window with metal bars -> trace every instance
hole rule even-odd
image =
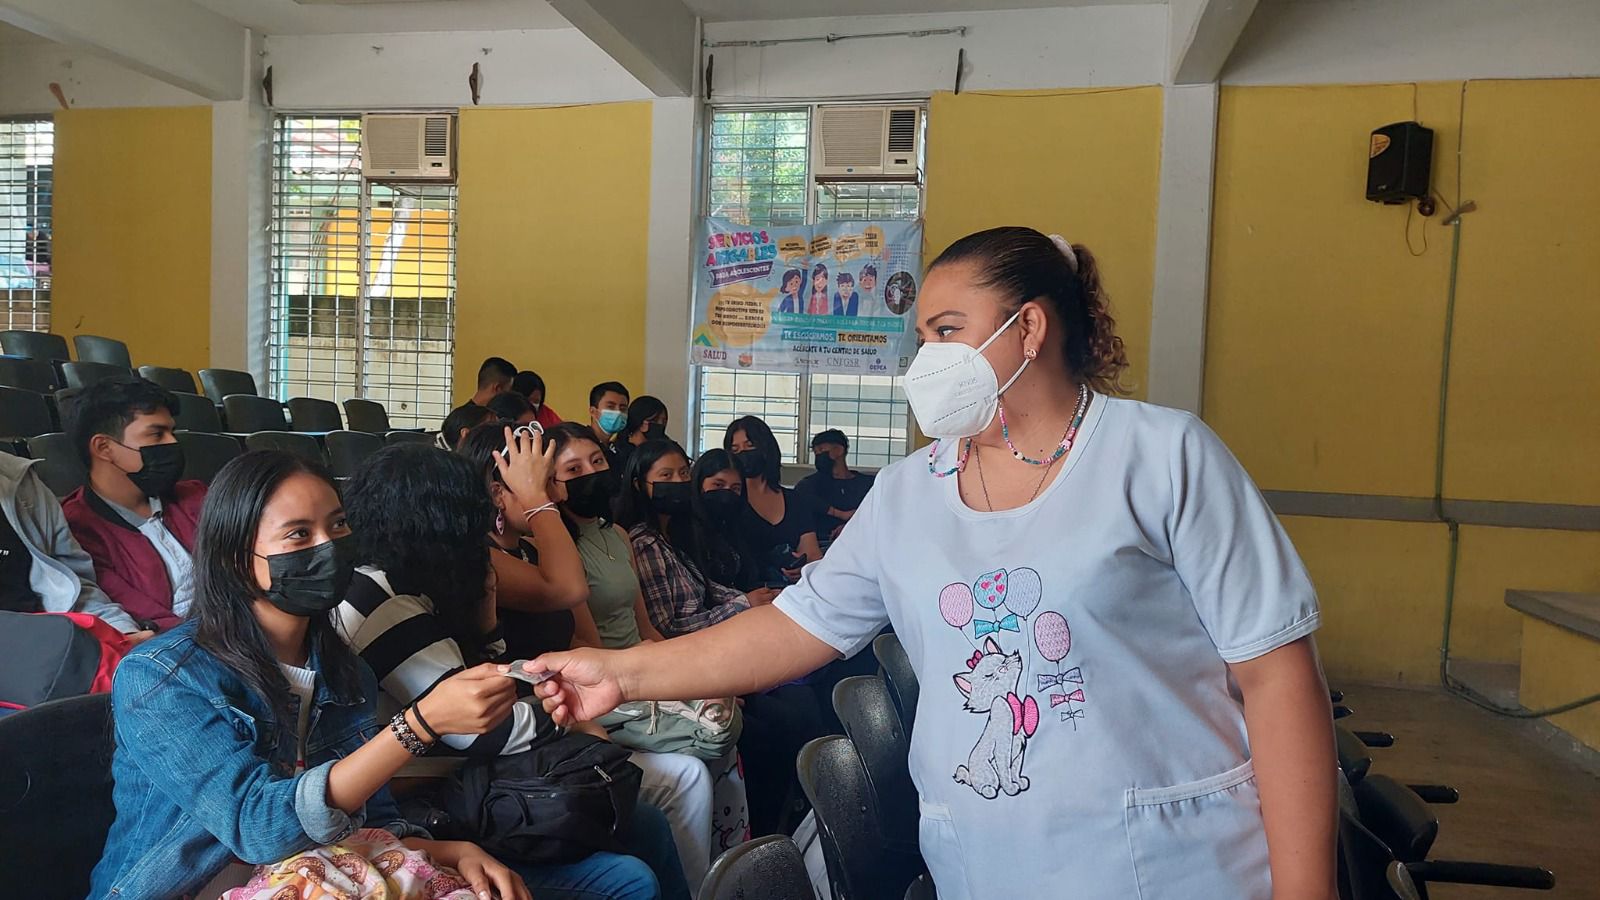
[[[305,396],[336,401],[356,396],[384,403],[393,425],[436,427],[451,407],[455,312],[457,195],[454,184],[386,184],[362,178],[360,118],[356,115],[289,115],[277,116],[273,132],[272,295],[269,340],[269,390],[277,399]]]
[[[50,331],[50,309],[54,122],[48,119],[0,119],[0,330]]]
[[[771,225],[855,219],[915,219],[921,213],[922,191],[920,184],[897,182],[814,183],[810,166],[811,132],[817,106],[768,109],[730,108],[712,110],[707,139],[707,213],[751,225]],[[838,428],[851,438],[851,465],[868,468],[885,466],[903,456],[908,449],[910,412],[898,377],[819,374],[757,373],[702,367],[698,375],[696,450],[722,446],[726,426],[738,416],[757,415],[768,421],[788,462],[809,460],[809,440],[819,431]]]

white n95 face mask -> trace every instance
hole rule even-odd
[[[923,345],[905,374],[904,389],[920,430],[927,436],[938,439],[958,439],[976,435],[988,426],[996,415],[999,396],[1012,385],[1031,362],[1027,359],[1003,386],[998,385],[996,373],[982,352],[1012,325],[1020,315],[1020,309],[978,348],[959,342],[931,342]]]

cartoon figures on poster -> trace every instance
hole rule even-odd
[[[1062,663],[1071,651],[1071,633],[1065,616],[1050,609],[1036,615],[1042,599],[1042,579],[1031,567],[1011,570],[999,569],[982,574],[972,584],[954,583],[942,588],[937,601],[942,620],[960,632],[976,650],[966,662],[967,671],[953,675],[954,684],[964,699],[963,709],[988,718],[966,764],[958,767],[953,778],[989,800],[1003,793],[1011,797],[1028,789],[1029,779],[1022,773],[1026,746],[1040,725],[1039,701],[1028,691],[1022,650],[1006,651],[999,641],[1014,633],[1032,660],[1034,654],[1054,666],[1054,671],[1036,673],[1039,695],[1047,697],[1051,709],[1064,706],[1060,719],[1076,728],[1084,713],[1077,705],[1085,702],[1081,666],[1063,670]]]

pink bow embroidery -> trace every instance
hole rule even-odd
[[[975,651],[975,653],[971,656],[967,662],[969,669],[975,669],[981,660],[983,655],[981,651]]]
[[[1052,708],[1068,702],[1085,702],[1085,697],[1084,693],[1081,689],[1077,689],[1066,695],[1054,694],[1050,695],[1050,705]]]
[[[1039,711],[1036,701],[1030,696],[1019,699],[1015,693],[1007,693],[1006,699],[1013,716],[1013,735],[1021,732],[1031,738],[1037,730],[1039,719]]]

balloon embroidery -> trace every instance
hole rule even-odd
[[[972,582],[947,584],[938,595],[940,617],[976,648],[961,671],[951,677],[967,712],[986,717],[984,726],[964,765],[957,766],[953,780],[969,786],[985,800],[1027,791],[1030,780],[1023,772],[1027,744],[1041,726],[1041,708],[1058,711],[1061,723],[1071,722],[1075,732],[1084,716],[1084,677],[1081,665],[1064,668],[1063,662],[1072,651],[1071,631],[1065,616],[1053,610],[1039,610],[1044,589],[1038,572],[1030,568],[998,569],[981,574]],[[1051,671],[1029,672],[1035,659],[1054,667]],[[1036,685],[1037,696],[1028,691]]]

